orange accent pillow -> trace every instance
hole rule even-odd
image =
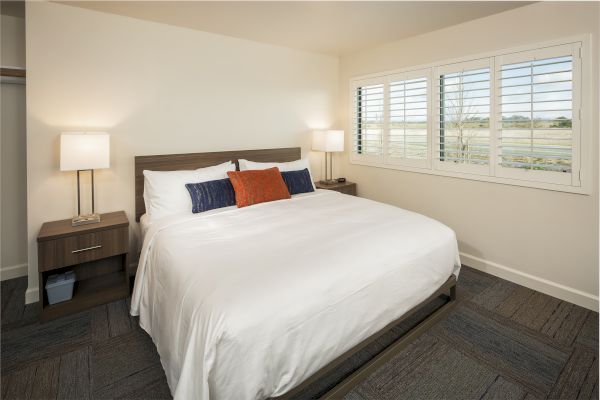
[[[260,170],[234,171],[227,172],[235,192],[237,208],[244,207],[260,203],[291,198],[290,194],[279,170],[277,167]]]

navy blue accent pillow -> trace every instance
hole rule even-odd
[[[192,203],[192,213],[200,213],[214,209],[232,206],[236,204],[235,192],[229,179],[222,179],[220,180],[216,180],[198,183],[190,183],[185,185],[191,197]]]
[[[294,171],[281,172],[281,174],[290,194],[291,195],[310,192],[314,192],[314,187],[311,179],[310,174],[307,168],[302,170]]]

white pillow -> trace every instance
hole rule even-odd
[[[313,189],[317,190],[316,189],[310,168],[308,158],[304,158],[299,160],[288,162],[283,162],[279,163],[275,162],[255,162],[243,159],[238,160],[240,169],[240,171],[249,170],[260,170],[274,167],[278,167],[280,172],[295,171],[306,169],[308,169],[311,178],[311,182],[313,185]]]
[[[151,219],[160,218],[168,215],[180,213],[192,213],[192,205],[191,198],[184,184],[191,183],[197,183],[228,178],[227,171],[235,171],[235,163],[227,162],[219,165],[193,170],[165,171],[156,171],[144,170],[144,198],[146,213]]]

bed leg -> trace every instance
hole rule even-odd
[[[450,299],[451,301],[455,301],[456,299],[456,284],[455,284],[450,287]]]

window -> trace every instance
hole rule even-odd
[[[574,94],[574,64],[579,53],[579,45],[566,45],[496,57],[499,101],[498,107],[499,133],[498,175],[518,179],[525,179],[569,185],[579,185],[579,177],[572,174],[576,158],[573,149],[575,133],[578,126],[574,126],[573,111],[578,108]]]
[[[589,77],[589,70],[582,62],[582,54],[587,54],[587,37],[563,44],[548,44],[531,49],[522,49],[415,68],[352,81],[353,144],[351,162],[449,176],[581,193],[590,193],[589,182],[584,189],[580,171],[589,163],[589,137],[582,135],[582,101],[589,93],[589,85],[582,86],[583,77]]]
[[[355,154],[368,157],[373,156],[377,157],[383,155],[384,113],[384,84],[374,83],[372,84],[366,84],[355,87],[354,94],[354,104],[356,104],[354,126],[355,137],[353,150]]]
[[[491,59],[485,59],[472,62],[448,65],[436,68],[437,92],[437,118],[434,134],[436,145],[435,165],[437,169],[468,172],[478,174],[489,174],[490,154],[491,70]]]
[[[395,75],[389,78],[388,110],[389,114],[387,132],[387,162],[392,163],[425,167],[429,165],[429,139],[428,135],[429,125],[428,117],[429,111],[428,95],[429,85],[429,71],[413,71],[413,72]]]

